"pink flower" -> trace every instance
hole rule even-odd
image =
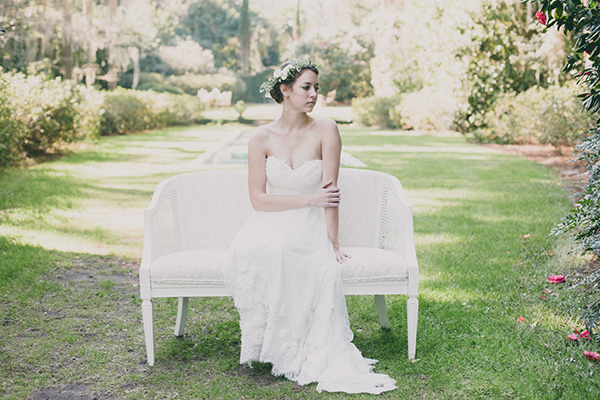
[[[552,290],[548,288],[545,289],[541,291],[548,294],[550,294],[552,293]]]
[[[579,334],[579,337],[583,339],[593,340],[592,339],[591,335],[590,337],[590,332],[587,330]]]
[[[519,318],[518,316],[518,321],[522,323],[526,322],[525,321],[525,318],[521,316]]]
[[[578,341],[579,340],[579,336],[578,338],[577,334],[573,333],[574,334],[569,334],[567,337],[567,339],[574,341]]]
[[[552,274],[547,280],[551,283],[561,283],[565,282],[565,277],[562,275],[556,275]]]
[[[539,11],[537,11],[536,14],[535,13],[538,22],[543,25],[546,25],[547,20],[547,16],[543,12]]]
[[[527,239],[531,237],[531,234],[526,234],[521,236],[523,239]]]
[[[600,360],[600,354],[596,352],[594,352],[584,351],[583,354],[585,357],[586,358],[591,361],[596,361]]]
[[[541,296],[542,300],[544,300],[545,302],[546,298],[544,295],[543,295]]]

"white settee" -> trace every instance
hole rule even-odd
[[[179,297],[175,336],[183,335],[189,297],[211,297],[228,296],[223,281],[223,266],[227,256],[228,248],[238,230],[252,211],[248,194],[246,169],[221,169],[177,175],[163,181],[158,186],[144,215],[144,243],[140,274],[140,282],[145,338],[149,365],[154,365],[154,340],[152,298],[163,297]],[[384,295],[408,294],[407,306],[408,356],[411,360],[415,357],[418,307],[418,267],[414,243],[412,208],[405,198],[401,184],[395,177],[384,173],[367,170],[341,168],[338,182],[343,198],[340,207],[340,244],[353,258],[341,265],[345,295],[374,295],[381,327],[390,328]]]

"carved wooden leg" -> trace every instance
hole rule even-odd
[[[415,359],[416,349],[417,323],[418,321],[418,301],[416,297],[410,297],[407,301],[407,312],[408,344],[408,359]]]
[[[390,327],[389,319],[388,317],[386,304],[385,299],[385,295],[375,295],[376,306],[377,310],[379,316],[380,324],[383,328],[389,329]]]
[[[183,336],[186,320],[187,315],[188,297],[179,297],[177,318],[174,335],[179,337]]]
[[[147,362],[150,366],[154,365],[154,345],[153,322],[153,306],[151,300],[144,300],[142,303],[142,309],[145,338],[147,353],[148,360]]]

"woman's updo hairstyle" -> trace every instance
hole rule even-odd
[[[267,92],[274,101],[279,104],[283,103],[284,97],[280,89],[281,84],[285,84],[286,86],[290,87],[301,74],[304,70],[308,69],[319,75],[318,65],[309,59],[303,60],[297,60],[293,59],[285,62],[275,71],[273,77],[268,79],[261,87],[261,91]]]

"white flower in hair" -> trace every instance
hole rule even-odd
[[[292,70],[293,66],[290,64],[285,67],[282,72],[282,76],[284,77],[284,80],[289,78],[290,76],[290,71]]]
[[[283,71],[280,69],[276,69],[273,74],[273,76],[276,80],[277,79],[281,78]]]

